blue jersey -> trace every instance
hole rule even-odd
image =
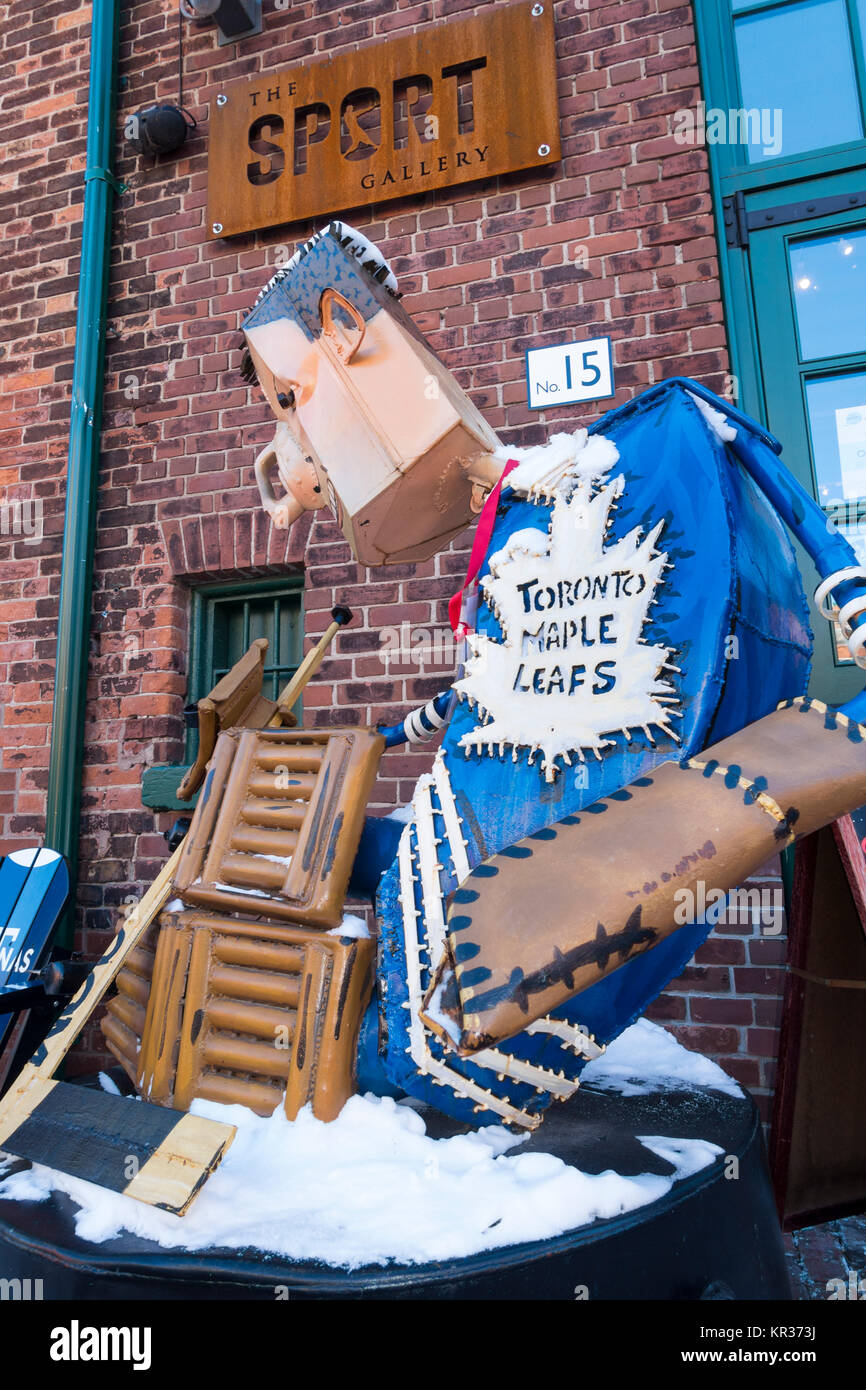
[[[496,851],[617,794],[662,762],[692,756],[806,690],[810,666],[808,611],[792,546],[775,512],[727,447],[720,422],[681,385],[673,382],[604,417],[591,433],[614,443],[618,457],[602,477],[569,479],[556,491],[504,487],[482,571],[475,638],[432,774],[420,779],[395,858],[382,876],[377,897],[379,956],[377,995],[363,1028],[358,1070],[360,1089],[401,1089],[464,1121],[533,1124],[552,1099],[570,1095],[587,1060],[633,1021],[686,964],[710,928],[706,921],[683,927],[498,1048],[462,1060],[425,1027],[417,1013],[441,954],[447,900],[467,872]],[[527,888],[526,931],[545,911],[543,887]]]

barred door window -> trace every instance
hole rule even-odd
[[[192,590],[187,703],[194,704],[206,695],[258,638],[266,637],[269,644],[264,670],[263,696],[275,699],[297,670],[303,656],[302,575],[281,578],[208,585]],[[193,721],[187,730],[183,764],[145,768],[142,777],[142,797],[144,804],[156,810],[190,811],[191,805],[177,801],[176,790],[188,767],[195,761],[199,735]],[[292,707],[300,724],[302,716],[302,699]]]
[[[191,619],[189,701],[193,703],[202,698],[231,668],[257,638],[266,637],[269,644],[264,670],[263,696],[275,699],[296,671],[303,656],[302,578],[293,576],[286,579],[255,581],[245,584],[206,586],[193,591]],[[186,751],[191,760],[195,754],[195,732],[191,730]],[[302,711],[300,699],[294,710],[300,724]]]

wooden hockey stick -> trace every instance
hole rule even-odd
[[[353,614],[347,607],[338,606],[331,610],[333,620],[314,647],[307,654],[295,674],[279,696],[277,710],[266,727],[281,727],[284,714],[290,712],[291,708],[306,685],[322,664],[328,648],[340,629],[352,620]]]

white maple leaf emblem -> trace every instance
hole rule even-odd
[[[574,753],[583,762],[586,750],[596,754],[613,743],[610,734],[641,728],[654,743],[651,726],[678,741],[669,719],[680,716],[675,689],[662,673],[679,669],[670,664],[671,648],[645,642],[641,635],[668,557],[655,549],[664,521],[642,537],[639,526],[618,541],[605,544],[612,511],[626,481],[619,476],[595,490],[591,479],[556,493],[548,533],[532,529],[518,531],[490,559],[490,572],[481,587],[502,628],[503,640],[476,633],[468,636],[469,653],[463,678],[456,683],[457,694],[478,709],[481,722],[460,740],[465,752],[512,749],[515,761],[520,748],[530,748],[530,763],[539,752],[547,781],[555,776],[557,758],[570,765]]]

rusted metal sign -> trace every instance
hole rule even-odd
[[[329,60],[317,60],[226,85],[212,104],[209,167],[208,235],[216,238],[311,218],[556,161],[560,157],[552,0],[541,3],[502,4],[462,21],[442,23]]]

